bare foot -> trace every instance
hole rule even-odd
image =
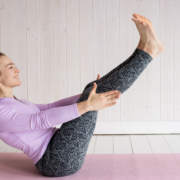
[[[152,56],[152,58],[156,57],[159,54],[164,50],[164,46],[162,42],[159,39],[156,34],[152,25],[152,24],[149,23],[141,20],[135,19],[137,18],[132,18],[132,19],[135,23],[140,35],[141,39],[142,43],[141,41],[140,49],[144,50],[145,51]]]

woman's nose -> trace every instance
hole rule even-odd
[[[21,71],[17,68],[16,67],[16,71],[20,72]]]

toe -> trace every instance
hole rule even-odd
[[[131,19],[137,22],[138,20],[135,18],[133,18]]]
[[[146,26],[146,23],[144,22],[141,23],[145,26]]]
[[[152,24],[152,22],[148,19],[143,16],[142,17],[143,21],[147,22],[148,23]]]
[[[139,18],[139,14],[133,14],[134,17],[138,19]]]

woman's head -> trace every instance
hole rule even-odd
[[[21,85],[21,83],[20,79],[16,79],[19,78],[19,69],[17,69],[15,65],[5,54],[0,52],[0,96],[12,96],[12,89],[17,86]]]

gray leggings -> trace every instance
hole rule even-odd
[[[77,118],[62,124],[62,125],[54,134],[50,140],[47,147],[46,151],[40,159],[35,165],[38,170],[45,176],[54,177],[59,177],[71,175],[79,171],[83,165],[89,144],[95,128],[97,119],[98,111],[89,111]],[[148,53],[140,49],[136,48],[132,55],[126,60],[104,76],[98,80],[93,81],[86,85],[82,94],[77,103],[87,100],[90,92],[93,86],[93,82],[96,82],[97,88],[96,93],[102,93],[114,90],[117,90],[123,93],[131,86],[140,75],[147,66],[153,59]]]

